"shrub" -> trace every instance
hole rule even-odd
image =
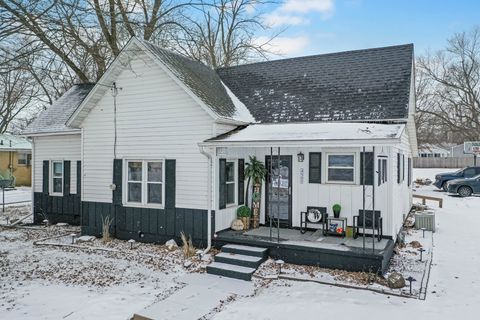
[[[237,217],[241,218],[242,217],[249,217],[251,216],[251,212],[250,208],[244,205],[242,206],[240,206],[237,210]]]
[[[339,204],[334,204],[332,208],[333,212],[336,213],[340,213],[341,209],[341,205]]]

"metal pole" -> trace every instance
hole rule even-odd
[[[273,177],[272,165],[273,157],[273,147],[271,147],[270,150],[270,154],[269,173],[269,185],[267,189],[269,203],[268,210],[268,214],[270,229],[270,241],[272,241],[272,219],[271,214],[272,210],[271,197],[271,189],[273,192],[273,184],[272,186],[273,181],[272,177]]]
[[[363,152],[362,171],[363,175],[362,179],[363,199],[363,236],[362,234],[363,242],[363,250],[365,250],[365,200],[366,195],[365,176],[365,145],[363,148]]]
[[[372,240],[372,253],[374,253],[375,249],[375,219],[376,215],[375,214],[375,184],[377,179],[375,179],[375,175],[372,175],[372,180],[373,178],[372,185],[372,220],[373,225]],[[375,147],[373,146],[372,150],[373,156],[372,154],[372,158],[373,164],[372,162],[373,172],[371,173],[375,172],[376,157],[375,154]],[[379,174],[377,171],[377,175]]]
[[[2,205],[2,211],[4,214],[5,210],[5,189],[6,188],[2,187],[3,198]]]
[[[277,243],[279,243],[280,235],[280,184],[281,180],[280,167],[280,147],[278,147],[277,161],[278,178],[277,179],[278,182],[277,187]]]

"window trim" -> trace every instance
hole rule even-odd
[[[325,178],[327,183],[336,184],[343,184],[352,185],[356,184],[357,179],[356,174],[357,176],[357,171],[356,167],[357,163],[357,154],[354,152],[331,152],[326,154],[325,160],[326,162],[325,168],[326,172],[326,178]],[[330,156],[335,156],[337,155],[349,155],[353,156],[353,166],[351,167],[330,167],[329,164],[329,160]],[[330,180],[329,175],[329,169],[352,169],[353,171],[353,180],[351,181],[346,181]]]
[[[124,206],[146,208],[163,209],[165,205],[165,159],[159,158],[161,159],[146,159],[142,160],[138,159],[124,159],[123,165],[124,167],[123,174],[124,176],[122,180],[124,186],[123,188],[123,193],[122,197]],[[148,182],[148,162],[162,162],[162,182]],[[161,190],[162,196],[162,203],[158,204],[154,203],[148,203],[148,183],[153,184],[161,184],[162,186]],[[131,162],[142,162],[142,181],[130,181],[128,178],[128,164]],[[141,183],[141,202],[134,202],[128,201],[128,182]]]
[[[234,207],[237,206],[238,200],[238,191],[237,193],[238,187],[238,160],[236,159],[226,159],[225,162],[225,168],[227,167],[228,163],[233,163],[233,167],[234,175],[233,181],[227,181],[227,179],[226,168],[225,171],[225,202],[226,208],[230,207]],[[228,199],[228,190],[227,186],[232,183],[234,186],[234,202],[229,204]]]
[[[49,194],[52,196],[63,196],[64,190],[64,181],[65,177],[64,162],[63,160],[50,160],[49,185]],[[61,191],[59,192],[54,192],[54,178],[59,179],[60,177],[54,177],[54,164],[56,163],[60,163],[61,165],[62,172],[61,177],[61,181],[62,181],[61,186]]]

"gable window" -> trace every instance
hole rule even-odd
[[[163,161],[159,160],[134,160],[130,161],[127,161],[126,188],[126,203],[129,204],[154,207],[163,205],[163,194],[164,190],[163,186],[164,174],[164,170]]]
[[[226,164],[226,177],[225,181],[226,185],[226,203],[227,205],[231,205],[236,203],[235,194],[236,194],[235,169],[235,162],[233,161],[227,161]]]
[[[349,154],[327,154],[327,178],[328,182],[345,183],[354,183],[355,179],[355,157],[353,153]]]
[[[18,156],[18,165],[31,165],[31,163],[32,155],[29,153],[19,153]]]
[[[319,152],[313,152],[309,153],[309,183],[321,183],[321,153]]]
[[[63,181],[64,177],[63,166],[63,161],[57,161],[53,160],[55,161],[51,161],[51,171],[50,169],[51,174],[50,178],[51,192],[52,195],[63,195]]]

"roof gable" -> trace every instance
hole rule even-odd
[[[178,54],[168,51],[146,41],[140,40],[136,38],[132,38],[99,81],[100,84],[96,86],[85,100],[71,116],[67,122],[68,126],[78,127],[91,110],[113,83],[118,76],[128,63],[140,50],[146,53],[180,85],[214,120],[238,122],[240,124],[250,123],[254,120],[248,110],[232,100],[222,84],[220,79],[214,70],[209,68],[200,62],[191,60]]]
[[[270,61],[217,69],[220,78],[249,109],[256,121],[265,123],[276,122],[338,121],[407,119],[412,76],[413,44],[344,52]]]

